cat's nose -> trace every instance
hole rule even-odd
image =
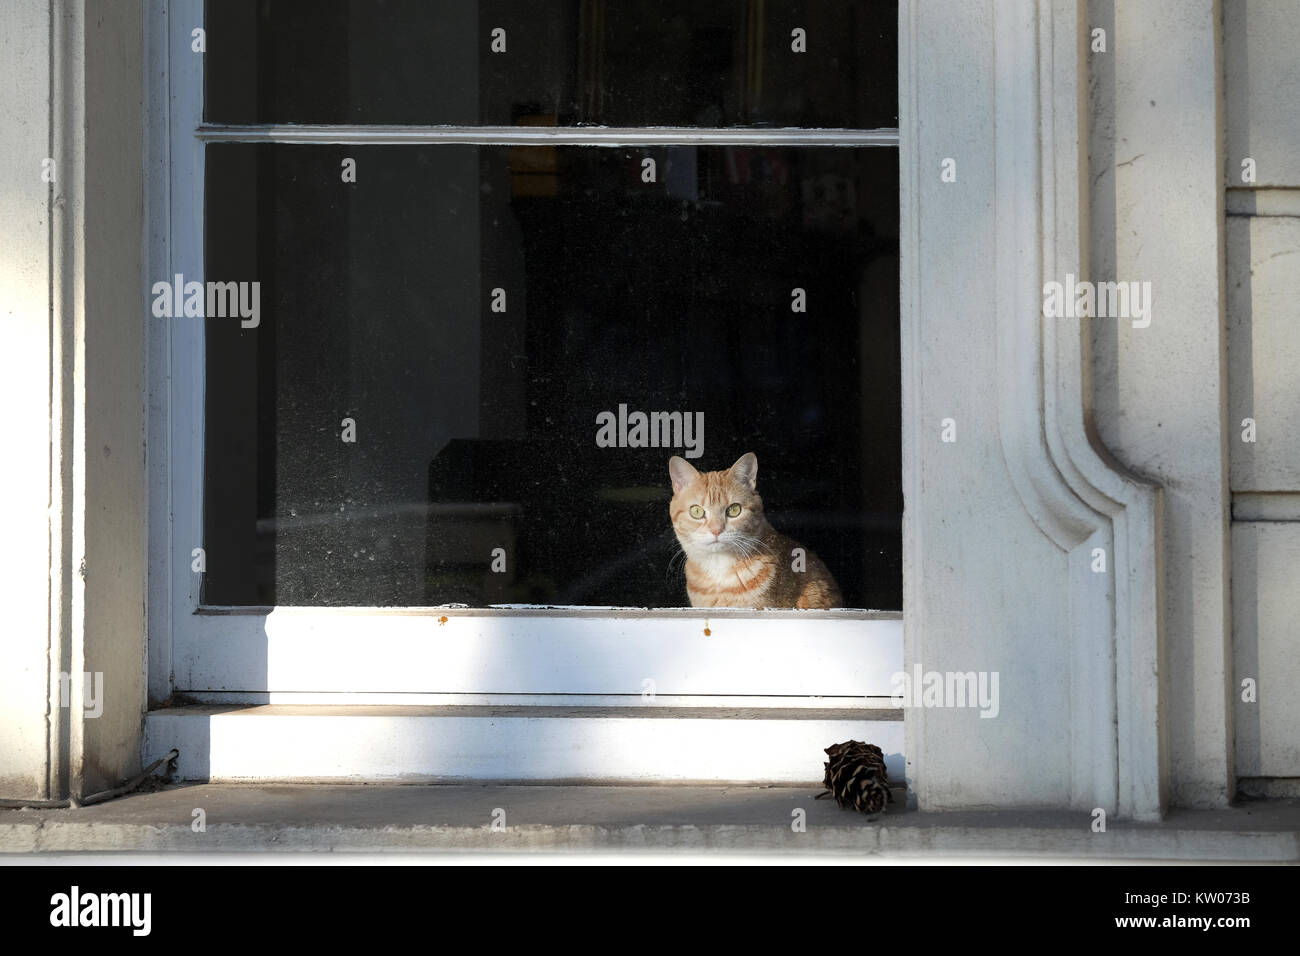
[[[713,535],[716,541],[724,529],[725,526],[709,524],[708,529]]]

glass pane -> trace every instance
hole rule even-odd
[[[532,603],[688,607],[678,543],[669,522],[669,457],[682,454],[701,471],[727,469],[747,451],[758,455],[757,487],[770,524],[825,561],[850,607],[901,608],[901,499],[897,151],[883,148],[340,147],[224,144],[207,146],[207,277],[210,282],[248,282],[245,310],[207,319],[205,529],[205,603],[219,605],[407,605]],[[639,447],[635,413],[672,412],[659,447]],[[340,182],[346,159],[355,162],[355,183]]]
[[[877,128],[897,126],[897,0],[556,0],[223,0],[206,5],[206,119],[218,123],[489,125],[732,126],[736,125]]]

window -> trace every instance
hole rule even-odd
[[[365,605],[520,604],[679,606],[687,602],[669,517],[669,455],[683,455],[702,469],[725,469],[748,450],[759,456],[759,487],[773,525],[815,551],[835,570],[849,607],[899,607],[897,314],[892,302],[898,239],[881,228],[897,218],[893,150],[826,147],[657,146],[643,147],[440,145],[381,146],[214,143],[207,147],[206,275],[260,282],[259,322],[211,318],[207,331],[206,454],[204,603],[216,605]],[[355,162],[356,184],[340,183],[340,169]],[[657,181],[642,182],[648,159]]]
[[[161,312],[171,314],[171,538],[173,688],[192,694],[639,695],[646,666],[681,677],[658,692],[693,698],[818,696],[878,704],[901,661],[901,551],[896,4],[872,2],[469,2],[254,0],[207,5],[203,57],[192,57],[197,3],[171,11],[171,234]],[[668,456],[681,454],[702,470],[724,469],[748,450],[759,456],[758,486],[773,526],[821,555],[841,586],[845,611],[783,612],[689,611],[669,519]],[[727,660],[728,628],[707,622],[744,618],[749,660]],[[193,282],[200,282],[206,321],[183,324]],[[626,422],[660,412],[662,429],[640,441]]]

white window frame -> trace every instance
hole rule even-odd
[[[201,575],[190,570],[192,549],[202,546],[204,322],[200,319],[151,319],[149,429],[150,518],[149,699],[156,705],[182,692],[197,701],[215,703],[492,704],[642,706],[651,680],[656,703],[703,707],[858,708],[897,720],[897,752],[902,750],[902,720],[890,700],[892,674],[903,670],[903,614],[889,610],[782,611],[604,608],[213,608],[200,605]],[[414,143],[641,145],[647,144],[898,145],[898,130],[841,130],[333,127],[216,127],[202,125],[202,57],[191,51],[191,30],[203,24],[203,0],[149,0],[146,11],[153,61],[149,176],[150,284],[177,274],[203,281],[204,144],[215,141],[389,144]]]

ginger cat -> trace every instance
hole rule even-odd
[[[764,516],[761,497],[756,492],[757,459],[753,452],[742,455],[729,470],[701,473],[681,457],[673,456],[668,463],[674,494],[669,506],[671,523],[686,556],[685,572],[687,589],[692,607],[799,608],[831,608],[841,606],[841,593],[826,565],[811,551],[803,548],[802,571],[794,551],[800,545],[773,529]]]

